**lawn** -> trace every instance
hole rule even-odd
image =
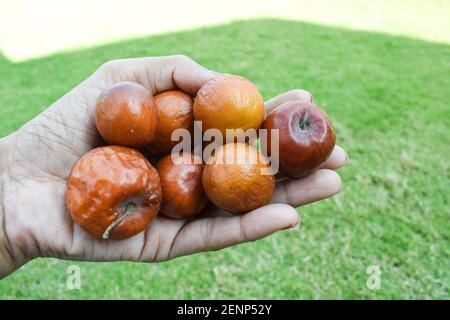
[[[66,52],[34,60],[13,64],[0,56],[0,137],[14,131],[89,75],[105,61],[114,58],[162,55],[182,53],[215,70],[243,75],[256,83],[265,98],[299,87],[311,90],[318,104],[325,108],[334,121],[338,143],[348,151],[351,160],[349,165],[340,171],[343,182],[343,192],[335,198],[299,208],[303,220],[301,228],[278,233],[270,238],[220,251],[194,255],[159,264],[111,263],[87,263],[40,259],[30,263],[0,283],[0,298],[230,298],[439,298],[449,298],[450,268],[449,148],[450,142],[450,46],[378,33],[361,32],[290,21],[262,19],[136,39],[93,48]],[[82,290],[66,289],[67,267],[72,264],[80,265],[82,272]],[[381,270],[381,287],[378,291],[366,288],[367,268],[377,264]]]

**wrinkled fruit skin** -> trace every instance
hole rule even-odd
[[[172,132],[177,129],[187,129],[192,135],[193,131],[194,120],[193,111],[193,98],[179,90],[169,90],[154,96],[154,101],[157,107],[159,118],[159,133],[156,139],[150,144],[149,148],[152,153],[159,155],[165,155],[171,153],[173,147],[180,142],[176,141],[171,141]]]
[[[332,124],[326,113],[321,109],[313,104],[297,101],[291,101],[283,104],[270,113],[263,124],[263,128],[270,130],[275,129],[279,129],[279,158],[280,170],[289,176],[299,178],[304,177],[310,174],[322,164],[330,155],[334,147],[336,139]],[[268,132],[268,152],[272,155],[271,144],[271,136]]]
[[[104,140],[110,144],[114,144],[132,147],[142,147],[147,145],[153,141],[157,136],[159,128],[158,111],[150,92],[143,86],[134,82],[124,81],[112,85],[108,87],[102,92],[97,101],[95,118],[97,128]]]
[[[73,168],[67,183],[66,196],[66,204],[69,212],[75,222],[88,233],[96,238],[102,238],[107,228],[117,219],[123,215],[128,205],[133,209],[130,215],[126,217],[110,231],[108,238],[118,240],[128,238],[139,233],[145,229],[156,216],[160,208],[162,193],[159,176],[156,170],[140,153],[133,149],[119,146],[107,146],[94,149],[82,156]]]
[[[270,201],[275,185],[275,179],[268,160],[253,147],[246,144],[238,143],[230,143],[222,146],[216,152],[208,161],[204,169],[202,178],[203,186],[208,198],[218,207],[235,214],[243,214],[266,204]],[[261,170],[265,170],[270,175],[263,175]],[[229,164],[225,159],[235,159]]]
[[[204,84],[198,92],[194,102],[194,116],[195,120],[202,121],[202,128],[204,131],[208,129],[215,128],[220,130],[225,139],[226,129],[241,129],[245,130],[250,129],[259,129],[264,119],[265,111],[263,98],[256,87],[248,80],[242,77],[231,75],[221,75],[214,78]]]
[[[174,163],[170,154],[165,156],[158,162],[156,167],[160,176],[163,193],[163,198],[160,212],[166,216],[172,218],[191,218],[198,214],[204,207],[207,201],[206,195],[203,190],[202,179],[203,165],[200,158],[196,157],[190,153],[181,153]]]

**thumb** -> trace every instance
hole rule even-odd
[[[100,74],[106,75],[106,77],[114,82],[127,81],[134,81],[140,83],[148,88],[153,95],[163,91],[174,89],[179,89],[192,96],[195,96],[200,87],[209,80],[213,78],[216,74],[197,63],[187,56],[181,55],[173,55],[175,56],[157,57],[148,57],[127,59],[113,60],[108,62],[99,69]]]

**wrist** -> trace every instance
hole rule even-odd
[[[18,264],[15,256],[13,248],[8,238],[5,221],[6,221],[5,195],[6,189],[6,185],[10,179],[9,180],[8,165],[8,142],[9,138],[0,138],[0,279],[6,276],[18,268]]]
[[[18,266],[15,262],[13,252],[9,243],[8,243],[6,235],[4,233],[4,213],[0,207],[0,265],[0,279],[1,279],[16,270]]]

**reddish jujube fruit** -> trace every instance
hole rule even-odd
[[[278,107],[270,113],[263,124],[263,128],[268,130],[279,129],[279,141],[278,146],[280,170],[289,176],[299,178],[304,177],[310,174],[320,166],[330,155],[335,145],[336,138],[332,124],[326,113],[321,109],[311,103],[296,101],[289,101]],[[271,137],[270,131],[267,136],[268,142],[267,148],[270,156],[273,152]]]
[[[158,112],[151,93],[142,85],[134,82],[124,81],[109,86],[103,90],[97,101],[95,117],[96,125],[99,132],[107,143],[132,147],[142,147],[148,145],[157,137],[159,126]]]
[[[163,193],[163,198],[161,208],[161,213],[170,218],[191,218],[201,212],[207,201],[206,195],[203,190],[202,181],[203,165],[201,159],[190,153],[183,153],[179,154],[170,154],[165,156],[158,162],[156,167],[160,176]]]
[[[154,97],[154,101],[157,107],[159,120],[159,133],[155,140],[150,144],[149,149],[153,153],[160,156],[171,153],[174,146],[180,142],[172,139],[172,133],[177,129],[183,129],[188,130],[192,135],[194,123],[193,108],[193,98],[179,90],[170,90],[158,94]]]
[[[112,239],[120,240],[134,236],[144,230],[153,220],[159,211],[162,197],[162,191],[159,177],[155,168],[136,150],[120,146],[107,146],[94,149],[82,156],[74,166],[67,183],[66,196],[66,203],[68,211],[75,222],[84,230],[95,238]]]

